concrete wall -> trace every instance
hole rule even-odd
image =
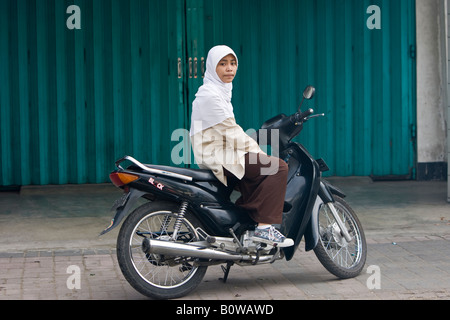
[[[446,49],[446,54],[447,58],[446,60],[447,64],[446,69],[447,67],[447,154],[448,168],[450,168],[450,53],[450,12],[450,0],[447,0],[447,2],[444,1],[444,5],[448,6],[442,11],[445,13],[446,21],[445,32],[446,30],[446,42],[447,40]],[[448,202],[450,202],[450,170],[448,170],[448,175],[447,179],[448,183]]]
[[[447,143],[447,80],[446,31],[446,14],[442,9],[447,7],[445,0],[416,0],[417,64],[417,143],[418,179],[446,179],[448,154]]]

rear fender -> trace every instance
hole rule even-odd
[[[133,207],[137,200],[147,193],[147,192],[140,191],[136,189],[131,188],[129,193],[124,193],[122,197],[116,201],[113,206],[112,210],[116,210],[115,217],[111,220],[111,224],[104,230],[100,234],[100,236],[107,233],[113,229],[118,226],[123,219],[129,212],[132,207]]]

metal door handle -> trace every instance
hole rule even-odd
[[[202,78],[204,78],[205,72],[205,61],[204,57],[201,57],[201,68]]]
[[[198,58],[194,57],[196,58],[189,57],[188,61],[189,73],[189,78],[198,78]],[[200,73],[201,71],[201,77],[204,78],[205,72],[205,58],[201,56],[201,64],[200,69],[201,67]],[[182,65],[181,58],[178,58],[178,78],[182,78]]]
[[[178,72],[178,79],[182,78],[182,65],[181,58],[178,58],[177,68]]]
[[[195,56],[194,61],[194,78],[197,78],[197,64],[198,60]]]
[[[192,59],[193,58],[189,57],[189,78],[192,78]]]

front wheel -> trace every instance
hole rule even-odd
[[[344,224],[352,238],[349,243],[341,233],[340,229],[328,205],[324,204],[320,205],[318,217],[319,239],[318,243],[314,249],[315,254],[324,267],[331,273],[341,279],[353,278],[360,274],[365,264],[367,252],[367,245],[363,229],[360,222],[352,208],[340,197],[334,195],[335,201],[333,204],[340,218]]]
[[[139,292],[149,297],[159,299],[171,299],[181,297],[187,294],[197,287],[204,277],[207,267],[195,264],[199,260],[189,257],[177,257],[148,253],[148,240],[155,239],[165,241],[172,241],[171,238],[177,218],[178,205],[170,202],[157,201],[144,204],[131,213],[122,226],[117,241],[117,257],[122,272],[127,281]],[[181,224],[177,239],[178,243],[187,243],[199,240],[196,229],[200,224],[191,213],[187,211]]]

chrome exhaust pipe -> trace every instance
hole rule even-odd
[[[214,249],[197,246],[166,241],[156,240],[151,240],[147,239],[148,241],[145,247],[147,247],[144,251],[151,254],[157,254],[177,257],[178,256],[190,257],[206,259],[217,260],[234,261],[247,260],[252,260],[256,257],[254,257],[247,255],[228,253]]]

